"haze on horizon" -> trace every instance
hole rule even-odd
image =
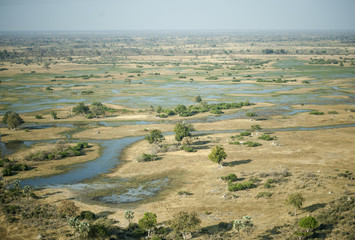
[[[355,0],[349,0],[240,0],[182,0],[176,1],[166,0],[62,0],[0,0],[0,31],[98,31],[133,30],[263,30],[320,30],[355,30]]]

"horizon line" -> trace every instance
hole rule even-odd
[[[79,30],[1,30],[0,28],[0,32],[6,32],[19,33],[24,32],[28,33],[30,32],[34,33],[63,32],[197,32],[195,31],[202,32],[319,32],[355,32],[355,29],[110,29],[100,30],[96,29],[86,30],[85,29]]]

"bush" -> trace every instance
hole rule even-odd
[[[80,214],[80,219],[83,220],[95,220],[96,216],[93,212],[89,211],[82,211]]]
[[[3,212],[6,214],[11,214],[13,215],[19,213],[21,208],[19,207],[21,206],[13,205],[6,205],[4,206],[3,207]]]
[[[272,196],[272,193],[266,192],[259,192],[256,196],[256,198],[268,198]]]
[[[271,184],[267,182],[267,183],[264,184],[264,188],[272,188],[272,185]]]
[[[193,194],[186,191],[180,191],[179,190],[178,195],[182,196],[193,195]]]
[[[250,136],[251,134],[251,132],[249,131],[244,131],[246,132],[242,132],[241,131],[240,136]]]
[[[3,169],[3,176],[11,176],[13,174],[10,168],[7,168]]]
[[[246,182],[234,184],[230,183],[228,185],[228,190],[231,191],[237,191],[253,188],[255,187],[255,184],[251,181],[244,181]]]
[[[186,151],[187,152],[196,152],[196,151],[193,147],[187,146],[186,147],[185,145],[181,147],[181,149]]]
[[[242,183],[238,183],[236,184],[229,184],[228,186],[228,190],[231,191],[238,191],[243,190],[245,189]]]
[[[24,164],[16,164],[11,166],[11,170],[16,171],[25,171],[29,170],[29,169],[28,165]]]
[[[243,145],[247,145],[247,147],[257,147],[263,145],[257,142],[247,141],[248,142],[244,142]]]
[[[212,109],[211,108],[210,113],[218,115],[220,114],[224,114],[222,113],[224,112],[219,109]]]
[[[233,182],[238,180],[237,176],[236,175],[232,173],[233,174],[230,174],[226,176],[222,176],[221,179],[229,182]]]
[[[270,183],[275,183],[275,180],[273,179],[267,179],[267,183],[272,184]]]
[[[38,114],[34,116],[36,117],[34,118],[39,119],[43,119],[43,116]]]
[[[338,114],[338,112],[336,111],[328,111],[328,114]]]
[[[157,155],[155,154],[147,154],[143,153],[140,157],[137,158],[138,162],[145,162],[154,161],[158,159]]]
[[[266,141],[270,141],[276,139],[274,137],[270,137],[270,135],[266,134],[261,135],[258,139],[265,140]]]
[[[7,158],[3,158],[5,159],[0,159],[0,167],[3,167],[4,163],[8,163],[11,161]]]
[[[324,115],[324,113],[317,110],[313,110],[309,112],[309,114],[314,115]]]

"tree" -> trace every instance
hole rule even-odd
[[[100,102],[95,102],[90,105],[89,111],[97,117],[101,116],[99,115],[104,115],[105,113],[105,109],[102,103]]]
[[[201,96],[197,95],[199,96],[194,97],[194,101],[198,103],[200,103],[202,100]]]
[[[179,104],[174,110],[174,111],[176,114],[180,114],[184,113],[187,109],[185,105],[183,105]]]
[[[317,219],[311,216],[308,216],[303,218],[298,222],[298,225],[302,228],[306,229],[306,231],[307,233],[311,231],[319,225],[318,221],[316,220]]]
[[[201,221],[198,217],[196,213],[179,212],[179,213],[175,215],[173,220],[172,220],[170,225],[173,230],[177,233],[179,233],[183,235],[183,239],[186,239],[187,234],[188,234],[199,229]]]
[[[212,151],[208,156],[209,160],[210,160],[217,163],[221,165],[221,163],[227,156],[227,155],[224,150],[224,148],[217,145],[213,148],[212,147]]]
[[[251,230],[254,225],[250,216],[244,216],[240,219],[236,220],[233,221],[233,230],[238,231],[238,233],[242,230],[247,232],[248,234],[250,230]]]
[[[134,212],[129,210],[126,210],[125,214],[125,218],[129,221],[130,224],[133,219],[134,217]]]
[[[53,119],[58,119],[57,114],[55,111],[51,111],[51,115]]]
[[[295,217],[297,214],[297,209],[300,209],[302,206],[305,199],[303,197],[301,193],[293,193],[295,194],[290,194],[287,199],[286,202],[286,204],[291,205],[295,207]]]
[[[250,118],[250,122],[251,121],[257,116],[257,113],[253,112],[248,112],[247,111],[246,116]]]
[[[193,126],[191,124],[187,124],[183,122],[184,123],[177,123],[174,128],[175,136],[175,140],[177,141],[181,141],[184,137],[188,137],[191,136],[190,130],[191,131],[193,131]]]
[[[3,118],[3,123],[8,125],[8,127],[12,129],[16,129],[16,128],[24,123],[24,121],[16,112],[10,111],[6,113]]]
[[[138,225],[143,229],[147,230],[148,232],[148,237],[152,236],[151,235],[151,232],[153,228],[157,225],[157,218],[156,214],[149,212],[145,212],[143,218],[138,221]]]
[[[79,104],[72,109],[72,113],[73,112],[76,114],[88,114],[90,111],[89,107],[87,106],[82,102],[79,103]]]
[[[159,105],[156,109],[156,112],[159,113],[163,112],[163,108],[160,106]]]
[[[257,124],[251,126],[251,131],[257,132],[261,130],[262,130],[262,129],[261,125]]]
[[[145,140],[146,140],[151,144],[157,144],[161,142],[165,139],[160,130],[155,129],[150,131],[150,134],[145,136]]]

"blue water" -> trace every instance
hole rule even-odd
[[[42,177],[22,180],[21,183],[23,185],[29,185],[35,187],[56,185],[61,184],[74,184],[82,181],[86,179],[89,179],[101,174],[107,173],[119,163],[119,158],[122,150],[131,144],[144,138],[142,137],[126,137],[128,138],[116,139],[114,140],[98,141],[103,149],[101,156],[95,160],[80,164],[74,165],[72,169],[65,173],[48,177]]]

